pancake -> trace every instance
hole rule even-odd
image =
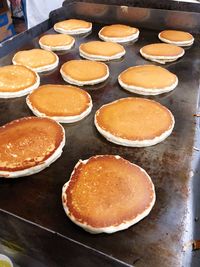
[[[126,229],[141,220],[148,215],[155,203],[155,189],[150,177],[142,168],[118,156],[110,155],[98,155],[90,158],[84,161],[80,160],[75,167],[68,182],[63,186],[62,195],[62,200],[64,209],[67,215],[73,222],[87,231],[94,234],[101,233],[114,233],[114,232]]]
[[[194,40],[194,38],[190,33],[182,31],[172,30],[165,30],[161,32],[160,32],[158,36],[160,40],[166,43],[173,44],[179,46],[191,46],[193,44]]]
[[[0,98],[10,98],[19,97],[23,96],[27,94],[38,87],[40,83],[40,78],[37,73],[36,73],[30,69],[24,66],[19,66],[10,65],[6,66],[0,67]]]
[[[23,65],[37,72],[42,72],[51,70],[57,67],[59,62],[58,56],[54,53],[50,51],[46,51],[42,49],[33,49],[29,50],[26,50],[17,52],[14,56],[12,60],[13,64],[16,65]]]
[[[142,66],[137,66],[131,67],[121,73],[118,78],[119,83],[121,87],[130,92],[142,95],[156,95],[164,93],[171,91],[176,87],[178,83],[178,79],[176,75],[165,69],[161,67],[153,65],[140,65]]]
[[[53,120],[47,118],[28,117],[17,120],[15,120],[1,127],[0,128],[0,177],[9,178],[14,178],[31,175],[39,172],[47,167],[57,159],[61,155],[63,146],[65,145],[65,133],[63,127]]]
[[[66,20],[59,22],[54,25],[54,30],[57,32],[65,34],[70,34],[74,35],[86,33],[90,32],[92,29],[92,23],[83,20],[75,19],[69,19],[67,20]]]
[[[92,61],[88,60],[72,60],[63,64],[60,71],[62,76],[65,81],[71,84],[82,86],[85,85],[92,85],[100,83],[106,80],[109,76],[109,70],[106,64],[99,62]]]
[[[120,43],[132,41],[137,39],[139,35],[139,30],[136,28],[125,25],[119,24],[113,24],[115,25],[106,26],[102,28],[99,32],[99,38],[105,41],[116,42]]]
[[[41,86],[36,90],[35,90],[27,97],[26,102],[29,107],[36,116],[41,117],[48,117],[62,123],[70,123],[78,121],[85,117],[91,112],[92,108],[92,102],[91,98],[89,94],[83,90],[77,87],[66,85],[55,85],[45,85]]]
[[[111,42],[93,41],[90,42],[81,44],[79,48],[80,55],[84,58],[91,60],[107,61],[110,60],[118,59],[125,55],[125,49],[119,44]]]
[[[50,34],[42,36],[39,40],[39,44],[41,48],[50,51],[57,51],[68,50],[72,48],[75,42],[75,39],[69,35],[65,34]]]
[[[171,133],[173,129],[174,125],[174,118],[171,112],[167,108],[163,106],[159,103],[148,99],[138,98],[123,98],[110,103],[103,106],[96,112],[95,117],[95,125],[97,129],[108,141],[121,145],[131,147],[144,147],[154,145],[162,141],[168,137]]]
[[[164,64],[167,62],[172,62],[183,56],[185,52],[183,48],[177,46],[172,44],[156,43],[154,44],[146,45],[140,49],[140,52],[143,57],[149,60],[154,61],[159,63]]]

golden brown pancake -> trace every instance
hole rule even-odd
[[[117,100],[113,102],[103,106],[96,112],[95,119],[95,124],[99,132],[107,139],[112,142],[126,146],[148,146],[156,144],[160,142],[170,135],[173,129],[174,125],[174,120],[173,116],[170,111],[159,103],[151,100],[140,98],[132,98],[130,97]]]
[[[39,85],[39,78],[37,74],[33,71],[24,66],[20,66],[8,65],[10,66],[6,66],[0,67],[0,97],[12,97],[21,96],[25,94],[38,87]]]
[[[71,48],[75,41],[75,40],[72,36],[65,34],[48,34],[43,36],[39,39],[39,43],[41,47],[47,50],[62,50]]]
[[[30,50],[26,50],[17,52],[14,56],[13,59],[13,63],[16,65],[23,65],[32,69],[39,72],[42,71],[49,70],[56,67],[58,64],[58,58],[56,54],[52,52],[43,50],[44,49],[32,49]]]
[[[90,42],[81,44],[79,48],[79,51],[81,56],[89,59],[102,60],[116,59],[122,57],[125,53],[125,49],[119,44],[111,42],[96,41],[92,41]]]
[[[132,92],[140,94],[148,94],[153,95],[166,92],[173,90],[176,86],[178,82],[178,80],[177,76],[166,69],[163,68],[158,66],[152,65],[140,65],[142,66],[137,66],[131,67],[121,73],[118,78],[120,85],[125,89]]]
[[[50,84],[41,86],[27,97],[27,103],[29,107],[37,117],[48,116],[60,122],[73,122],[79,120],[88,115],[92,107],[92,103],[91,98],[88,93],[78,87],[66,85],[56,85]]]
[[[0,176],[16,177],[28,175],[39,171],[50,165],[54,161],[59,157],[62,151],[62,147],[64,146],[64,131],[62,127],[57,123],[53,120],[46,118],[27,117],[17,120],[15,120],[1,127],[0,128],[0,153],[1,157],[0,166]]]
[[[80,85],[90,84],[94,84],[99,83],[105,80],[109,75],[109,71],[107,65],[103,63],[87,60],[72,60],[63,64],[61,68],[61,72],[63,79],[70,83]]]
[[[54,25],[54,30],[62,33],[75,34],[83,33],[86,32],[90,31],[92,27],[92,23],[83,20],[75,19],[70,19],[66,20],[59,22]]]
[[[139,30],[136,28],[125,25],[117,24],[113,24],[115,25],[106,26],[101,29],[101,35],[105,36],[106,37],[113,37],[117,38],[120,37],[126,37],[131,36],[137,32]]]
[[[149,213],[153,206],[155,201],[155,195],[154,186],[148,174],[141,168],[118,156],[108,155],[103,155],[101,156],[94,156],[85,161],[80,161],[75,167],[69,182],[64,185],[63,190],[63,205],[67,215],[68,215],[71,220],[91,233],[97,233],[104,232],[111,233],[128,228],[143,218]]]
[[[156,43],[157,44],[153,44],[147,45],[142,48],[142,52],[148,55],[155,56],[167,56],[165,57],[174,56],[178,56],[183,53],[184,49],[175,45],[170,44]]]
[[[193,36],[190,33],[182,31],[170,30],[165,30],[158,34],[159,39],[164,42],[173,44],[181,46],[188,46],[193,44],[194,40]]]

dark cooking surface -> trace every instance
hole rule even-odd
[[[142,46],[149,43],[158,42],[157,36],[158,32],[142,29],[139,40],[134,44],[125,45],[127,53],[123,59],[108,63],[110,70],[110,77],[105,83],[91,87],[86,87],[87,91],[91,94],[94,105],[92,113],[85,119],[72,125],[63,125],[66,131],[66,144],[62,156],[47,169],[38,174],[14,180],[0,180],[0,209],[5,210],[80,242],[130,264],[136,262],[136,266],[174,266],[181,266],[184,254],[181,248],[191,235],[192,226],[188,223],[188,219],[193,220],[189,212],[190,202],[190,186],[189,182],[190,166],[195,130],[195,121],[193,115],[196,111],[197,107],[200,67],[199,51],[200,41],[199,36],[196,36],[195,44],[191,48],[187,48],[185,56],[176,62],[164,66],[179,77],[179,85],[173,92],[152,98],[166,106],[174,113],[176,123],[172,135],[160,144],[146,148],[128,148],[111,144],[98,134],[93,123],[94,113],[101,105],[120,98],[130,96],[137,96],[121,89],[117,82],[117,75],[128,67],[141,64],[153,64],[140,57],[139,50]],[[74,166],[80,158],[85,159],[96,154],[117,154],[139,165],[147,171],[155,184],[157,199],[155,206],[149,216],[134,226],[127,230],[110,235],[91,235],[72,223],[66,216],[63,210],[61,200],[61,192],[62,186],[69,178]],[[18,118],[32,115],[25,102],[25,97],[14,99],[0,100],[0,121],[1,125]],[[93,29],[93,33],[85,37],[76,38],[76,44],[72,51],[65,53],[58,53],[60,60],[59,66],[69,59],[79,58],[78,49],[79,44],[87,41],[97,39],[97,31],[103,26],[96,24]],[[50,73],[40,74],[42,84],[49,83],[64,84],[58,68]],[[38,47],[38,37],[19,50]],[[0,59],[1,65],[10,64],[13,54]]]

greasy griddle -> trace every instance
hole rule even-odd
[[[176,89],[170,93],[148,98],[156,100],[171,110],[175,117],[175,127],[171,136],[161,143],[152,147],[142,148],[129,148],[109,143],[96,130],[93,122],[95,111],[104,104],[120,98],[133,96],[142,97],[122,90],[117,81],[117,76],[128,67],[143,64],[152,64],[151,62],[143,59],[139,54],[139,50],[142,46],[159,41],[157,37],[159,31],[141,28],[140,36],[137,42],[125,45],[126,53],[125,57],[117,61],[109,62],[110,76],[106,82],[95,86],[87,86],[83,87],[91,96],[94,104],[92,113],[82,121],[69,125],[63,124],[66,131],[66,144],[62,156],[48,168],[38,174],[13,180],[9,179],[0,180],[0,209],[1,209],[56,232],[67,238],[70,238],[94,249],[128,264],[138,266],[152,266],[156,267],[183,266],[185,259],[183,245],[191,238],[193,230],[191,210],[192,194],[191,189],[192,185],[190,181],[192,156],[195,131],[195,119],[193,115],[197,110],[200,69],[200,40],[199,35],[195,35],[195,43],[191,48],[187,48],[184,57],[177,61],[165,65],[166,68],[177,75],[179,79],[179,83]],[[72,223],[65,214],[61,202],[61,192],[63,184],[68,180],[75,165],[79,159],[85,159],[97,154],[110,154],[119,155],[144,168],[151,177],[155,185],[157,199],[154,207],[149,216],[127,230],[110,235],[103,234],[91,235]],[[65,62],[72,59],[79,59],[78,47],[81,43],[98,39],[98,32],[104,24],[94,23],[92,33],[86,36],[76,37],[76,45],[70,52],[58,52],[60,61],[59,67],[51,72],[40,74],[42,84],[52,83],[59,84],[65,84],[59,72],[60,66]],[[0,124],[2,125],[12,120],[33,115],[25,103],[25,97],[11,99],[0,99]],[[38,42],[39,37],[30,40],[24,45],[0,60],[1,65],[11,64],[12,57],[16,51],[35,47],[39,47]],[[94,19],[91,14],[87,19],[93,21]],[[46,33],[54,33],[53,28]]]

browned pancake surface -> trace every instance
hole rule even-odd
[[[106,76],[107,72],[107,68],[105,64],[103,63],[93,61],[85,60],[72,60],[67,62],[62,65],[61,69],[64,74],[65,75],[69,76],[73,79],[79,81],[88,81],[102,78]]]
[[[175,45],[172,44],[156,43],[154,44],[147,45],[142,48],[142,52],[148,55],[155,56],[178,56],[183,53],[184,49]]]
[[[122,223],[132,220],[145,211],[151,204],[154,197],[154,193],[152,184],[145,173],[137,166],[132,164],[128,161],[123,159],[105,155],[90,158],[86,164],[79,164],[72,176],[68,188],[66,189],[67,197],[67,204],[70,215],[74,216],[78,222],[85,223],[93,227],[100,227],[117,226]]]
[[[91,55],[109,56],[112,56],[123,52],[124,50],[123,46],[120,45],[116,43],[110,42],[94,41],[90,41],[92,42],[85,43],[80,45],[80,49],[84,52]]]
[[[17,92],[27,88],[30,87],[36,83],[37,79],[36,73],[29,69],[24,66],[18,66],[10,65],[8,66],[0,67],[0,92]]]
[[[70,20],[65,20],[57,23],[53,26],[56,28],[61,28],[65,30],[77,30],[81,28],[86,28],[86,29],[91,27],[91,23],[83,20],[73,19],[68,19]]]
[[[117,24],[113,24],[115,25],[106,26],[101,29],[100,34],[107,37],[123,37],[127,37],[132,35],[134,34],[139,30],[136,28],[125,25]]]
[[[63,134],[62,129],[55,121],[45,118],[28,117],[18,120],[16,120],[1,127],[0,128],[0,171],[14,171],[23,170],[44,163],[45,160],[50,157],[53,153],[59,146],[63,138]]]
[[[165,132],[171,129],[173,122],[172,117],[168,109],[163,106],[157,102],[151,100],[140,98],[126,98],[118,101],[114,102],[99,109],[96,114],[96,120],[99,127],[117,137],[129,140],[151,140],[159,136]]]
[[[74,38],[69,35],[65,34],[47,34],[49,35],[45,35],[41,37],[39,41],[44,45],[53,47],[60,46],[64,46],[69,45],[73,42]]]
[[[124,71],[120,76],[120,80],[124,83],[131,86],[131,85],[148,89],[148,88],[153,89],[161,88],[165,88],[172,85],[176,82],[177,78],[176,75],[161,67],[153,65],[140,65],[142,66],[131,67]]]
[[[17,64],[27,66],[31,68],[36,68],[45,66],[50,65],[56,62],[56,55],[52,52],[40,49],[31,49],[33,50],[20,51],[15,54],[14,59]]]
[[[29,96],[29,100],[33,108],[35,108],[41,113],[43,113],[48,116],[72,116],[79,115],[85,111],[88,107],[90,103],[89,97],[87,93],[79,88],[74,86],[62,85],[44,85],[33,91]]]
[[[165,30],[160,33],[160,37],[161,37],[170,41],[181,42],[188,41],[192,41],[193,37],[190,33],[182,31],[170,30]]]

